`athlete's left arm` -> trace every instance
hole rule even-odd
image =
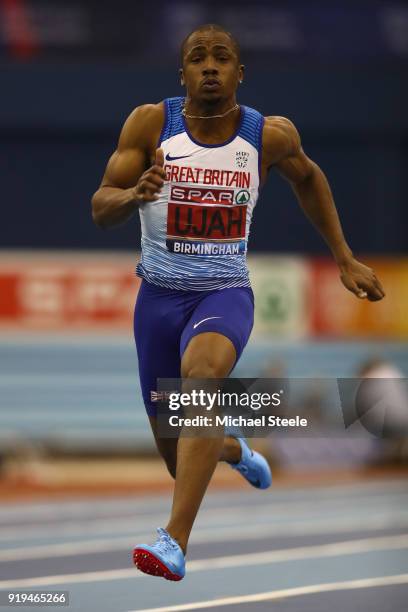
[[[366,298],[372,301],[381,300],[385,295],[384,291],[373,270],[355,259],[350,248],[346,243],[331,191],[327,179],[318,165],[306,156],[302,149],[299,135],[293,123],[282,117],[266,117],[263,135],[263,158],[267,168],[274,167],[290,184],[304,212],[325,239],[331,250],[340,272],[340,277],[345,287],[360,298]]]

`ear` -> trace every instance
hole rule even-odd
[[[180,81],[182,86],[186,85],[185,84],[183,70],[181,67],[179,70]]]
[[[244,78],[245,66],[241,64],[239,67],[239,81],[242,82]]]

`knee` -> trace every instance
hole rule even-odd
[[[220,379],[225,378],[225,373],[218,367],[210,361],[205,361],[193,364],[182,372],[183,381],[182,388],[182,393],[191,393],[198,390],[213,393],[219,389]],[[193,406],[185,406],[184,409],[185,416],[191,417],[196,415],[195,407]]]
[[[217,367],[216,364],[206,360],[205,362],[193,364],[185,369],[182,373],[182,378],[200,379],[204,379],[223,378],[225,374],[222,367]]]

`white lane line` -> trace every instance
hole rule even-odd
[[[187,569],[188,573],[206,570],[210,571],[228,568],[260,565],[297,560],[333,557],[378,551],[393,550],[408,548],[408,534],[395,536],[346,541],[315,546],[308,546],[255,553],[234,555],[197,560],[187,563]],[[72,574],[45,576],[12,580],[0,581],[0,588],[10,588],[64,584],[68,584],[139,578],[144,575],[133,568],[131,569],[105,570]]]
[[[408,574],[402,574],[400,575],[388,576],[332,583],[325,583],[294,588],[271,591],[249,595],[228,597],[186,604],[155,608],[139,609],[131,612],[177,612],[233,605],[237,605],[245,603],[254,603],[264,601],[270,601],[278,599],[318,593],[378,587],[404,584],[408,583]]]
[[[127,517],[122,519],[118,518],[105,520],[99,519],[92,521],[65,523],[61,525],[37,526],[33,526],[9,529],[4,527],[0,529],[0,542],[5,542],[10,541],[17,542],[22,541],[22,546],[27,545],[27,539],[59,538],[92,535],[101,535],[112,532],[131,533],[140,532],[143,528],[147,530],[153,525],[167,522],[168,518],[168,513],[163,513],[159,515],[152,515],[150,519],[143,517],[143,521],[136,517],[132,518]]]
[[[58,525],[22,526],[18,529],[12,528],[0,527],[0,542],[4,543],[8,541],[18,544],[20,540],[27,546],[27,540],[38,540],[42,537],[60,539],[66,537],[77,537],[94,535],[103,537],[108,533],[114,536],[150,532],[152,525],[159,525],[167,520],[168,513],[154,514],[130,517],[118,517],[114,519],[95,519],[94,521],[68,522]],[[273,525],[278,525],[284,529],[286,525],[299,524],[298,515],[303,514],[303,520],[299,523],[320,522],[328,522],[324,518],[327,514],[332,522],[341,522],[346,520],[347,513],[343,508],[326,506],[319,506],[317,513],[315,504],[307,505],[297,504],[284,509],[277,505],[263,506],[254,509],[251,516],[266,529]],[[213,509],[209,509],[201,514],[196,528],[201,529],[207,527],[228,529],[247,523],[248,512],[240,509],[231,510],[228,514],[228,518],[221,520],[220,511]],[[408,521],[408,513],[403,505],[381,508],[378,504],[374,507],[351,507],[351,516],[347,519],[356,522],[363,520],[368,522],[374,517],[388,517],[392,520]]]
[[[73,501],[65,499],[64,501],[54,501],[46,503],[40,502],[31,502],[23,501],[19,503],[4,504],[0,510],[0,522],[18,518],[25,521],[32,519],[41,519],[45,522],[50,518],[55,518],[59,520],[63,520],[80,515],[81,518],[86,518],[87,515],[93,518],[97,515],[104,514],[112,512],[116,514],[122,511],[150,511],[156,507],[162,508],[164,501],[163,496],[146,496],[141,500],[133,495],[126,498],[118,497],[111,499],[99,496],[92,499],[88,499],[80,501]]]
[[[26,540],[31,537],[37,539],[41,537],[59,537],[95,533],[105,534],[110,531],[133,532],[137,529],[140,533],[142,528],[148,529],[154,523],[160,524],[168,518],[167,510],[156,514],[148,514],[110,518],[97,518],[87,521],[69,520],[51,525],[37,524],[39,525],[4,526],[0,527],[0,541],[16,540]],[[363,498],[337,500],[312,500],[304,502],[292,503],[269,502],[250,510],[253,519],[260,521],[264,518],[268,519],[288,521],[290,516],[297,515],[301,512],[310,512],[315,516],[317,512],[324,514],[329,512],[333,519],[335,514],[340,520],[348,510],[354,518],[359,512],[364,514],[364,522],[371,512],[380,510],[380,503],[384,506],[383,511],[387,512],[390,507],[394,507],[408,518],[408,497],[392,500],[374,499],[368,503]],[[214,517],[218,526],[222,518],[230,524],[233,520],[246,522],[248,515],[248,509],[244,507],[231,506],[222,508],[204,508],[200,515],[200,525],[213,522]]]
[[[362,532],[377,529],[403,529],[408,527],[408,517],[388,516],[368,517],[362,526],[361,520],[332,520],[320,521],[316,524],[308,521],[299,522],[288,525],[248,525],[243,532],[242,526],[198,529],[192,535],[191,544],[195,544],[216,542],[241,541],[263,539],[269,536],[286,536],[319,535],[349,532]],[[33,559],[41,559],[82,555],[103,552],[116,551],[131,547],[132,543],[151,540],[152,532],[133,531],[129,536],[96,539],[77,542],[71,542],[22,547],[5,549],[0,551],[0,562],[21,561]]]
[[[116,512],[121,509],[137,512],[142,511],[151,512],[152,506],[156,511],[167,505],[167,498],[152,496],[141,501],[139,497],[131,497],[126,499],[120,498],[110,502],[104,498],[75,502],[63,501],[65,502],[35,503],[4,504],[0,511],[0,523],[9,520],[15,520],[19,516],[26,522],[32,517],[38,517],[45,522],[52,518],[60,520],[72,520],[71,516],[89,512],[92,519],[96,516],[111,511]],[[356,492],[360,495],[360,499],[370,503],[373,497],[391,502],[390,495],[408,495],[408,486],[406,482],[398,481],[363,483],[344,485],[330,485],[323,487],[312,487],[287,491],[280,489],[273,490],[273,497],[276,502],[289,505],[299,502],[299,497],[307,496],[307,499],[301,499],[301,504],[311,500],[315,503],[326,500],[335,501],[339,496],[347,497]],[[206,498],[207,508],[210,504],[213,508],[226,509],[228,507],[218,503],[226,500],[230,502],[235,498],[240,504],[243,498],[252,506],[252,493],[231,491],[228,496],[217,493],[209,493]],[[377,491],[380,486],[381,491]]]
[[[132,542],[136,541],[129,536],[118,538],[91,540],[72,543],[55,544],[26,547],[11,549],[7,549],[0,551],[0,562],[20,561],[36,559],[43,559],[57,557],[63,557],[83,555],[94,553],[122,550],[125,548],[131,548]]]

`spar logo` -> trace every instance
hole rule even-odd
[[[250,199],[250,195],[249,191],[245,190],[241,190],[236,194],[235,199],[236,204],[240,204],[240,205],[248,203]]]
[[[232,206],[234,203],[234,189],[218,188],[187,187],[186,186],[171,186],[170,200],[174,202],[186,202],[210,205],[225,205]]]

